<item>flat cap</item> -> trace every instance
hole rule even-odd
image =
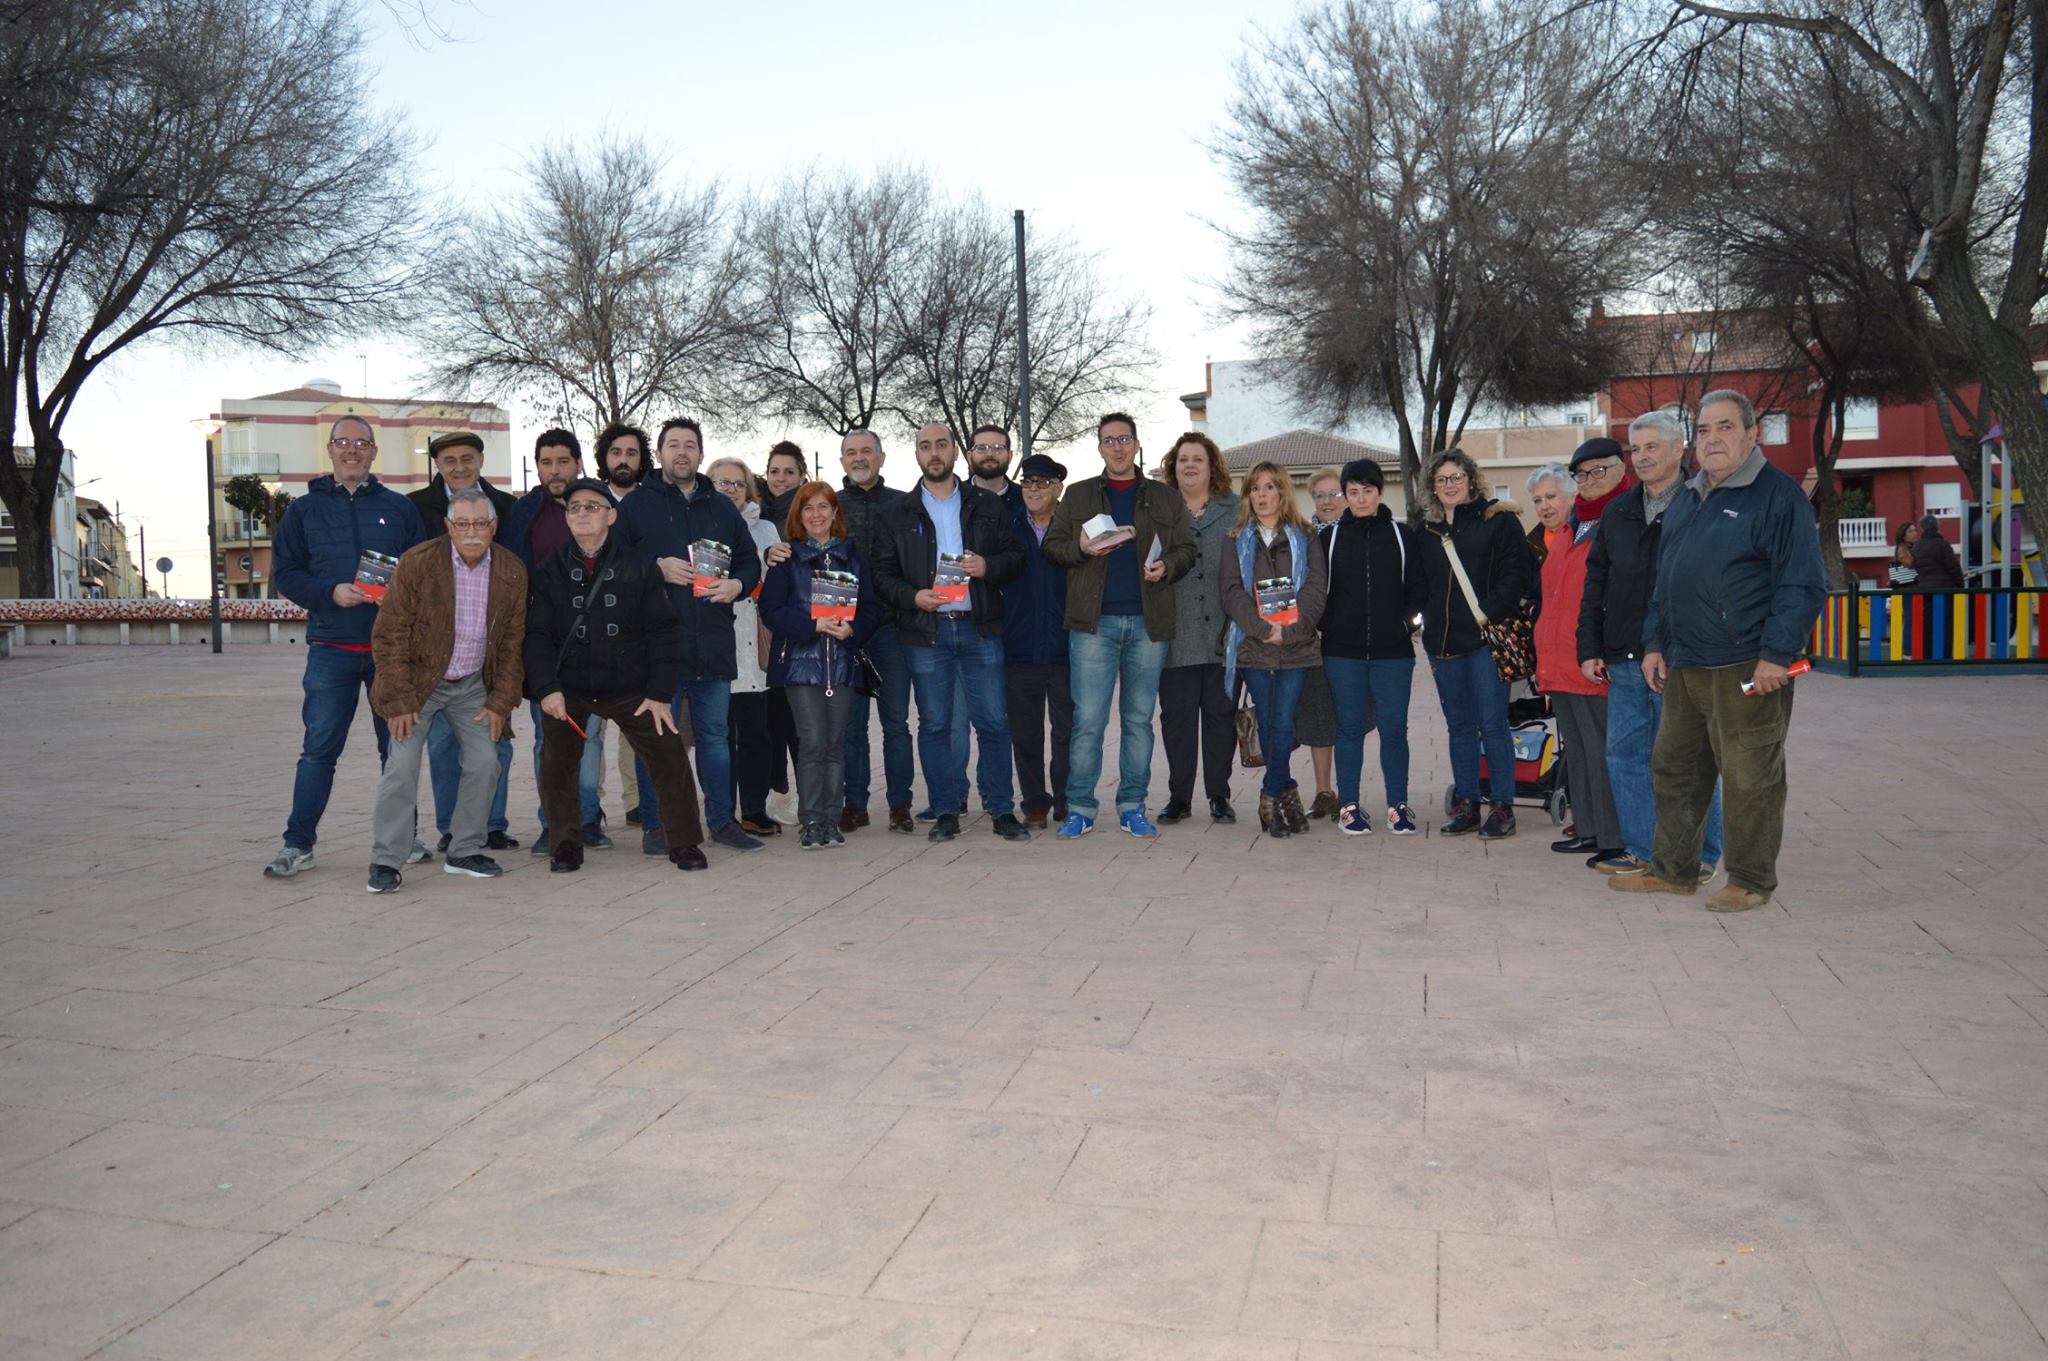
[[[450,448],[465,446],[474,448],[481,455],[485,448],[483,438],[477,433],[470,431],[451,431],[434,436],[429,443],[427,452],[431,458],[437,458],[440,453]]]
[[[1569,460],[1569,469],[1575,471],[1585,463],[1610,458],[1626,461],[1626,451],[1620,443],[1609,437],[1597,437],[1580,444]]]
[[[1018,468],[1018,479],[1032,478],[1054,480],[1064,482],[1068,474],[1067,468],[1047,455],[1034,453],[1025,459]]]

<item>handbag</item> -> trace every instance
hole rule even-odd
[[[853,687],[857,694],[870,699],[878,697],[882,688],[882,680],[879,669],[865,649],[856,648],[851,650],[851,658],[853,666]]]
[[[1234,722],[1239,752],[1240,765],[1248,769],[1262,768],[1267,762],[1259,740],[1257,709],[1251,698],[1249,690],[1241,688],[1238,706],[1234,713]]]
[[[1441,538],[1447,559],[1479,630],[1481,639],[1492,656],[1499,680],[1508,684],[1533,677],[1535,670],[1534,613],[1529,607],[1520,607],[1499,620],[1490,620],[1481,607],[1474,588],[1451,538],[1446,532]]]

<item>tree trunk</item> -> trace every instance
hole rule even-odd
[[[49,502],[13,512],[17,570],[20,596],[25,599],[52,598],[55,594],[53,575],[53,544],[50,528],[54,502],[52,497]],[[31,502],[44,502],[31,487]]]
[[[1839,525],[1842,501],[1839,482],[1835,472],[1845,406],[1844,378],[1831,373],[1823,379],[1824,389],[1821,411],[1827,419],[1814,421],[1811,436],[1811,450],[1816,478],[1814,500],[1816,505],[1822,558],[1830,589],[1839,591],[1848,589],[1850,575],[1841,547]]]
[[[2024,334],[1999,324],[1975,281],[1967,257],[1957,248],[1942,252],[1933,278],[1926,285],[1941,320],[1953,329],[1978,367],[1991,412],[2003,428],[2005,455],[2012,460],[2015,490],[2038,506],[2048,504],[2048,415]],[[1961,459],[1966,477],[1974,483],[1977,470]],[[1980,502],[1988,502],[1988,488],[1976,488]]]

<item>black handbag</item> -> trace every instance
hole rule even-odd
[[[876,698],[882,690],[882,679],[879,669],[865,649],[856,648],[851,651],[853,667],[853,686],[857,694],[870,699]]]

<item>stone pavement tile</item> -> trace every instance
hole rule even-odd
[[[13,922],[10,932],[47,941],[82,943],[103,947],[121,945],[200,917],[200,912],[188,909],[173,913],[160,913],[145,900],[152,875],[131,874],[110,866],[91,871],[95,892],[82,896],[74,888],[73,897],[89,896],[97,900],[87,905],[64,906]],[[128,868],[146,868],[148,861]]]
[[[2046,1056],[2038,1045],[1973,1040],[1912,1040],[1906,1041],[1904,1047],[1944,1094],[1994,1104],[2048,1110],[2048,1085],[2041,1081]]]
[[[128,1074],[65,1101],[72,1108],[125,1119],[195,1126],[216,1125],[254,1104],[319,1076],[323,1067],[274,1062],[242,1060],[208,1055],[191,1055],[167,1066]]]
[[[1262,1062],[1295,1059],[1338,1059],[1343,1053],[1347,1020],[1341,1015],[1295,1011],[1251,1010],[1178,1000],[1158,1002],[1151,1008],[1130,1045],[1135,1050],[1192,1057]]]
[[[1281,1128],[1344,1135],[1418,1136],[1424,1131],[1424,1068],[1349,1061],[1300,1063],[1287,1066],[1277,1122]]]
[[[893,1041],[670,1030],[644,1053],[602,1080],[604,1084],[667,1090],[723,1090],[760,1095],[844,1099],[854,1097],[878,1075],[904,1046]]]
[[[386,1236],[387,1245],[448,1254],[624,1274],[678,1276],[687,1274],[765,1198],[773,1185],[767,1181],[620,1165],[571,1164],[508,1158],[496,1160]]]
[[[850,1171],[894,1125],[902,1111],[891,1107],[838,1102],[813,1101],[706,1091],[652,1098],[672,1106],[616,1148],[616,1161],[637,1166],[682,1169],[698,1173],[809,1181],[836,1181]],[[634,1089],[601,1087],[600,1093],[624,1093]]]
[[[1014,1049],[1028,1049],[1042,1046],[1058,1048],[1116,1048],[1129,1044],[1153,1004],[1141,1001],[1114,1001],[1103,999],[1064,1001],[1004,997],[966,1034],[966,1043]]]
[[[1070,1163],[1088,1127],[1080,1121],[1018,1113],[991,1115],[961,1111],[908,1109],[844,1178],[850,1184],[960,1193],[993,1193],[1027,1200],[1049,1196]]]
[[[1634,1241],[1736,1248],[1843,1248],[1851,1245],[1848,1226],[1832,1211],[1820,1177],[1807,1163],[1763,1149],[1750,1149],[1741,1154],[1637,1153],[1613,1148],[1563,1145],[1548,1151],[1558,1233],[1613,1242]]]
[[[1893,1153],[1881,1139],[1864,1102],[1848,1096],[1791,1089],[1783,1090],[1714,1086],[1708,1091],[1726,1137],[1727,1152],[1815,1159],[1833,1158],[1882,1163],[1892,1161]],[[1886,1101],[1915,1100],[1919,1098],[1887,1097]]]
[[[1423,1018],[1426,977],[1419,967],[1386,969],[1374,968],[1350,968],[1326,965],[1316,968],[1305,1007],[1310,1011],[1401,1019]]]
[[[325,1029],[273,1051],[270,1057],[280,1061],[313,1063],[451,1077],[471,1077],[538,1040],[554,1028],[549,1022],[399,1015],[372,1012],[338,1018]]]
[[[1258,1234],[1257,1221],[1159,1212],[1040,1203],[1003,1197],[940,1195],[870,1288],[869,1297],[916,1303],[968,1305],[1217,1332],[1229,1327],[1240,1300]]]
[[[29,1008],[70,994],[74,989],[68,985],[26,981],[18,979],[0,979],[0,1017],[8,1012]],[[0,1019],[0,1027],[4,1027],[5,1021]],[[6,1034],[5,1029],[0,1029],[0,1034]]]
[[[1715,1151],[1724,1147],[1724,1135],[1704,1087],[1639,1084],[1602,1085],[1584,1081],[1502,1074],[1432,1070],[1427,1078],[1427,1122],[1429,1135],[1450,1134],[1532,1138],[1549,1144],[1579,1140],[1615,1144],[1641,1151]]]
[[[687,1344],[677,1361],[826,1361],[838,1358],[891,1358],[895,1361],[957,1361],[963,1339],[976,1317],[971,1310],[904,1305],[872,1300],[840,1299],[793,1291],[744,1289],[735,1292],[717,1316]]]
[[[72,1098],[122,1078],[167,1066],[181,1057],[174,1052],[111,1048],[99,1045],[27,1038],[0,1049],[0,1097],[14,1104],[51,1108],[67,1106]]]
[[[579,976],[551,976],[528,973],[509,977],[493,988],[445,1011],[448,1017],[462,1019],[545,1021],[611,1027],[639,1012],[652,1009],[668,999],[677,989],[677,985],[638,979]]]
[[[1285,1071],[1275,1066],[1117,1052],[1040,1049],[1034,1050],[994,1104],[994,1111],[1025,1111],[1085,1119],[1182,1120],[1203,1123],[1264,1126],[1274,1122]]]
[[[393,967],[355,987],[326,1000],[326,1005],[354,1012],[376,1012],[417,1015],[438,1015],[504,982],[501,975],[450,968],[408,965]]]
[[[498,1066],[508,1076],[548,1076],[551,1080],[584,1085],[596,1085],[667,1037],[673,1030],[636,1020],[606,1034],[599,1027],[564,1026]],[[537,1055],[535,1066],[550,1059],[556,1060],[553,1066],[529,1074],[521,1060]],[[580,1039],[582,1047],[559,1057]]]
[[[1525,1027],[1517,1036],[1516,1044],[1523,1070],[1530,1076],[1660,1083],[1700,1082],[1734,1084],[1742,1082],[1746,1073],[1726,1036],[1709,1030],[1673,1028],[1665,1029],[1566,1025]]]
[[[1613,979],[1685,980],[1688,976],[1670,945],[1629,943],[1561,943],[1505,939],[1499,943],[1500,973],[1509,978],[1573,978],[1590,976]]]
[[[1942,947],[1959,954],[1986,954],[2004,957],[2016,967],[2021,967],[2021,957],[2037,962],[2048,953],[2048,938],[2027,929],[2027,922],[2003,910],[1970,908],[1952,903],[1943,903],[1936,909],[1915,914],[1915,924]]]
[[[1817,1037],[1735,1033],[1728,1036],[1754,1086],[1850,1095],[1899,1093],[1937,1096],[1940,1091],[1901,1041],[1880,1036]]]
[[[1379,935],[1369,928],[1363,932],[1352,966],[1362,974],[1462,973],[1499,976],[1501,940],[1497,935],[1468,932],[1429,932],[1413,936]]]
[[[94,1115],[21,1106],[0,1106],[0,1172],[13,1169],[69,1147],[113,1123],[110,1119]]]
[[[1188,1123],[1152,1124],[1100,1121],[1093,1124],[1053,1197],[1060,1202],[1308,1221],[1323,1220],[1336,1151],[1334,1137],[1279,1130],[1206,1127]]]
[[[1956,1098],[1891,1096],[1873,1097],[1860,1098],[1859,1110],[1896,1161],[1907,1166],[1939,1167],[1972,1172],[2029,1175],[2048,1173],[2048,1110],[2038,1106],[2014,1107]]]
[[[223,967],[165,989],[161,995],[169,997],[216,998],[237,1002],[306,1007],[333,998],[387,971],[379,964],[333,963],[271,958],[255,958],[227,961],[225,955]]]
[[[1997,1275],[2043,1337],[2048,1337],[2048,1259],[2000,1266]]]
[[[379,1244],[388,1233],[487,1165],[491,1155],[470,1151],[425,1150],[409,1154],[386,1146],[364,1148],[236,1224],[241,1228],[281,1221],[287,1214],[300,1213],[300,1221],[285,1228],[307,1237],[362,1244]]]
[[[399,950],[430,938],[435,932],[411,925],[409,912],[405,917],[371,923],[355,923],[329,920],[282,923],[255,934],[238,938],[225,948],[227,953],[239,956],[365,966],[382,961]]]
[[[1515,1027],[1503,1023],[1436,1018],[1418,1019],[1367,1015],[1352,1015],[1342,1056],[1348,1061],[1368,1065],[1414,1067],[1458,1067],[1497,1070],[1518,1068]]]
[[[0,1196],[25,1203],[164,1220],[201,1227],[220,1227],[345,1156],[347,1144],[236,1131],[192,1129],[124,1121],[0,1176]]]
[[[1857,992],[1891,994],[1907,991],[1973,991],[1999,993],[2041,990],[2000,957],[1985,955],[1958,955],[1928,943],[1918,952],[1823,947],[1821,956],[1849,990]]]
[[[1273,964],[1252,958],[1235,963],[1193,964],[1178,962],[1105,961],[1076,993],[1076,1000],[1117,999],[1159,1002],[1198,997],[1211,1005],[1252,1009],[1299,1010],[1306,1002],[1315,969],[1307,964]]]
[[[954,1361],[1296,1361],[1296,1342],[1209,1333],[1197,1333],[1032,1315],[1021,1315],[983,1311]],[[1386,1361],[1408,1361],[1403,1356]]]
[[[1099,961],[1032,956],[996,956],[987,968],[966,987],[968,996],[1037,996],[1049,999],[1062,999],[1074,996],[1099,966]]]
[[[1488,1361],[1478,1353],[1464,1352],[1445,1352],[1434,1349],[1369,1347],[1305,1340],[1300,1344],[1299,1361]],[[1550,1358],[1534,1357],[1527,1353],[1515,1353],[1516,1361],[1550,1361]]]
[[[810,988],[858,988],[955,993],[965,990],[991,963],[991,956],[964,957],[919,949],[901,942],[844,950],[810,948],[798,951],[763,976],[776,985]]]
[[[912,916],[906,918],[884,939],[911,945],[918,949],[973,957],[1034,955],[1040,953],[1067,929],[1060,923],[1046,920],[1043,910],[1034,908],[1022,917],[1000,917],[990,913],[951,918]]]
[[[457,1260],[390,1250],[286,1237],[270,1243],[127,1336],[107,1354],[110,1361],[127,1354],[172,1357],[232,1357],[239,1361],[332,1361],[461,1265]]]
[[[1674,1026],[1683,1031],[1710,1030],[1720,1032],[1756,1031],[1787,1032],[1796,1028],[1774,989],[1761,981],[1725,979],[1704,982],[1657,979],[1654,986]]]
[[[235,961],[230,957],[159,949],[124,949],[113,957],[61,975],[55,981],[71,986],[130,992],[149,992],[187,981],[226,967]]]
[[[155,949],[180,952],[199,952],[212,951],[228,942],[266,930],[278,923],[266,914],[270,904],[261,909],[253,907],[241,910],[247,915],[214,913],[137,938],[126,945],[131,949]],[[225,953],[231,960],[235,955],[230,951]]]
[[[698,983],[675,995],[640,1019],[652,1025],[701,1030],[765,1031],[815,994],[813,989],[785,987],[771,983],[728,983],[715,978]]]
[[[1887,1361],[1910,1357],[1939,1358],[1943,1361],[2048,1361],[2048,1346],[1995,1273],[1975,1264],[1956,1264],[1924,1257],[1890,1258],[1855,1252],[1807,1252],[1805,1261],[1854,1361]]]
[[[1199,927],[1179,958],[1188,963],[1221,963],[1253,958],[1296,965],[1353,967],[1359,950],[1361,933],[1355,930],[1304,929],[1308,924],[1297,927],[1278,924],[1245,926],[1233,924]]]
[[[431,968],[459,970],[488,958],[528,938],[530,933],[511,926],[490,927],[468,926],[449,930],[392,953],[383,961],[397,968]]]
[[[1093,961],[1168,963],[1180,957],[1196,933],[1193,925],[1142,925],[1131,927],[1109,927],[1075,924],[1066,926],[1040,952],[1050,957]]]
[[[697,952],[694,945],[672,944],[651,950],[645,941],[604,936],[588,940],[531,935],[526,939],[476,961],[468,967],[484,972],[527,973],[646,980]]]
[[[1381,1345],[1428,1347],[1436,1340],[1438,1237],[1434,1232],[1388,1228],[1270,1222],[1264,1225],[1238,1325],[1241,1332]]]
[[[625,1088],[595,1087],[538,1081],[519,1089],[437,1140],[436,1149],[541,1158],[601,1160],[658,1119],[675,1101],[675,1096]]]
[[[934,993],[882,991],[862,988],[824,987],[774,1025],[770,1033],[778,1035],[812,1035],[844,1038],[958,1040],[991,1008],[995,999]]]
[[[181,1049],[233,1058],[256,1059],[332,1024],[337,1015],[332,1009],[257,1005],[246,1007],[218,1021],[177,1035],[176,1043]]]
[[[985,1110],[996,1099],[1025,1061],[1022,1051],[1007,1052],[969,1045],[912,1043],[896,1056],[875,1080],[859,1092],[859,1101],[894,1106],[947,1106]]]
[[[1932,990],[1906,985],[1887,993],[1848,993],[1841,989],[1821,989],[1811,993],[1799,985],[1779,985],[1776,990],[1800,1032],[1815,1035],[1895,1036],[1902,1039],[1979,1040],[2048,1046],[2048,1029],[2023,1005],[2024,1001],[2048,1002],[2048,998],[2015,997],[1993,992]]]
[[[1543,1146],[1533,1141],[1479,1137],[1395,1139],[1346,1136],[1339,1147],[1327,1218],[1332,1222],[1374,1226],[1542,1236],[1556,1234],[1549,1168]]]
[[[672,1361],[681,1343],[708,1322],[732,1293],[730,1288],[682,1280],[651,1280],[501,1262],[470,1261],[350,1351],[345,1361],[501,1361],[501,1357],[601,1358],[605,1361]]]
[[[161,993],[141,994],[82,989],[12,1012],[0,1019],[0,1033],[126,1048],[139,1048],[165,1044],[182,1035],[221,1020],[243,1009],[244,1003],[211,998],[171,996]]]
[[[1697,982],[1756,982],[1771,986],[1781,982],[1839,985],[1839,981],[1822,960],[1818,951],[1810,946],[1762,944],[1730,951],[1725,945],[1678,945],[1673,947],[1690,980]]]
[[[767,1198],[691,1274],[700,1280],[858,1296],[867,1288],[933,1200],[927,1192],[814,1184],[782,1186]]]
[[[1498,978],[1450,974],[1429,978],[1425,1010],[1429,1016],[1530,1025],[1566,1024],[1666,1028],[1671,1025],[1650,979],[1593,974],[1576,978]]]
[[[246,1110],[231,1121],[234,1126],[280,1134],[298,1134],[356,1142],[425,1145],[521,1084],[507,1081],[338,1068]]]
[[[1786,949],[1803,948],[1832,953],[1839,951],[1941,952],[1937,942],[1924,931],[1909,910],[1888,908],[1880,910],[1828,911],[1803,911],[1793,915],[1747,913],[1721,918],[1722,927],[1733,940],[1743,947]]]
[[[534,1080],[554,1075],[620,1032],[604,1026],[565,1024],[556,1027],[531,1044],[483,1070],[481,1077]]]
[[[57,1343],[31,1339],[0,1332],[0,1354],[8,1357],[10,1361],[78,1361],[81,1356],[89,1355],[89,1345]]]
[[[93,1348],[163,1310],[270,1241],[263,1235],[186,1227],[121,1217],[43,1209],[0,1231],[0,1281],[5,1281],[5,1329],[49,1342]]]
[[[5,939],[0,939],[0,978],[28,982],[46,982],[98,964],[123,958],[123,951],[96,945],[82,945],[15,935],[10,931]]]
[[[1797,1254],[1765,1252],[1738,1255],[1731,1249],[1706,1249],[1460,1234],[1443,1235],[1438,1340],[1443,1348],[1489,1355],[1626,1358],[1630,1361],[1840,1361],[1843,1356],[1826,1309]]]
[[[1858,1245],[1866,1251],[1910,1258],[1924,1256],[1950,1262],[1971,1261],[1993,1264],[2031,1258],[2048,1258],[2048,1196],[2035,1181],[2019,1177],[1966,1174],[1837,1162],[1816,1165],[1816,1172]]]

